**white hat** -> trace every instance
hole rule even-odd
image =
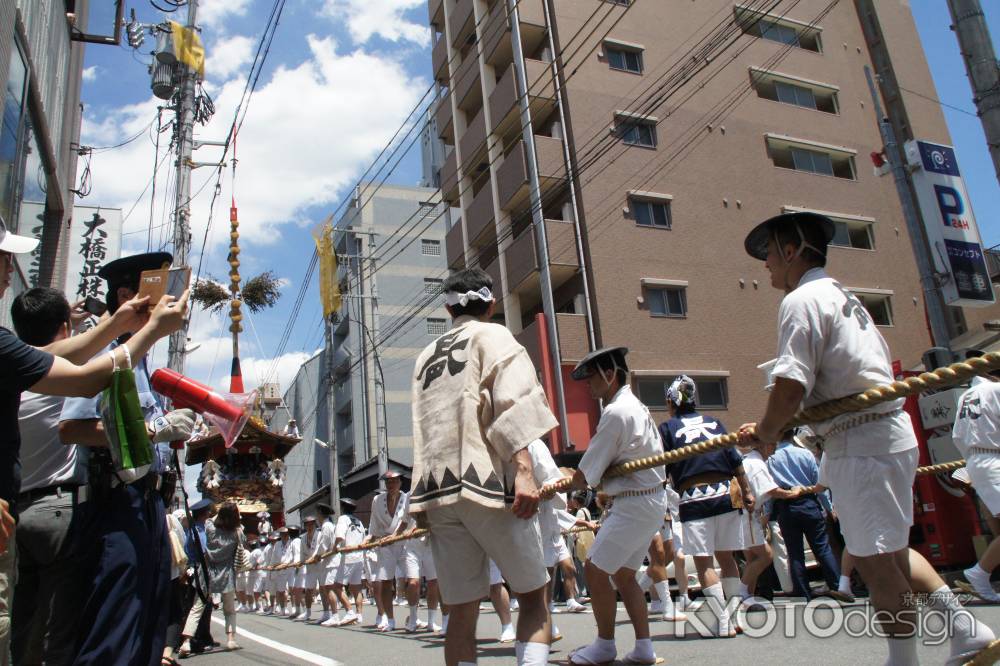
[[[8,231],[2,217],[0,217],[0,251],[16,254],[28,253],[34,250],[39,243],[39,239],[13,234]]]

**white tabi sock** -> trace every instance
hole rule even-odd
[[[521,643],[523,642],[515,642],[516,662],[518,666],[544,666],[548,663],[548,659],[550,648],[548,644],[533,642]]]
[[[711,612],[718,613],[718,630],[717,635],[725,637],[729,636],[729,616],[721,583],[716,584],[703,588],[702,592],[705,597],[707,602],[714,600],[715,604],[709,603],[708,605]],[[718,605],[718,610],[713,606]]]
[[[721,580],[721,585],[724,595],[727,600],[738,595],[741,582],[739,578],[735,577],[723,577]]]
[[[554,638],[560,634],[560,631],[558,627],[553,622],[551,625],[550,637]]]
[[[417,616],[418,610],[419,605],[409,605],[409,616],[407,621],[415,620]]]
[[[427,614],[427,618],[428,625],[433,625],[437,622],[438,609],[428,609]]]
[[[851,580],[850,576],[841,575],[839,580],[838,591],[847,594],[851,594]]]
[[[653,583],[652,579],[644,571],[641,575],[637,576],[637,583],[643,592],[648,592]]]
[[[502,624],[501,627],[501,634],[502,634],[510,630],[513,630],[513,623],[508,623],[510,624]]]
[[[946,623],[951,629],[951,652],[953,656],[979,650],[995,640],[995,636],[990,628],[976,619],[969,610],[963,607],[960,602],[947,585],[943,586],[929,595],[928,607],[947,615]]]
[[[443,615],[442,618],[442,631],[446,631],[448,626],[448,623],[450,615]]]
[[[750,592],[748,586],[741,581],[739,585],[738,593],[741,598],[747,598],[750,596]]]
[[[661,601],[663,605],[663,614],[667,616],[673,616],[675,611],[673,601],[670,593],[668,580],[663,580],[665,581],[653,584],[658,597]]]
[[[898,638],[892,637],[887,639],[889,647],[889,658],[885,666],[918,666],[919,662],[917,654],[917,638],[915,635],[904,638]]]
[[[969,578],[976,578],[988,581],[991,575],[990,573],[983,569],[979,563],[964,571],[965,575]]]
[[[636,639],[634,650],[627,656],[637,661],[648,661],[655,660],[655,653],[652,642],[650,638],[643,639]]]

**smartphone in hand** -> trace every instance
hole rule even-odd
[[[83,308],[85,311],[97,317],[101,317],[107,310],[107,305],[102,301],[92,296],[88,296],[85,300]]]

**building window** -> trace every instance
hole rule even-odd
[[[727,377],[689,375],[695,381],[697,389],[697,409],[728,409],[728,390]],[[648,408],[662,410],[666,407],[665,392],[675,378],[672,376],[668,378],[638,378],[638,397]]]
[[[317,489],[323,487],[323,475],[322,470],[317,469],[315,472],[315,483]]]
[[[789,77],[764,70],[751,68],[751,82],[757,94],[761,98],[837,115],[838,111],[837,87],[829,85],[797,80],[793,77]]]
[[[653,148],[657,146],[656,123],[655,119],[647,119],[639,117],[622,115],[615,115],[615,131],[625,145]]]
[[[853,153],[836,149],[832,147],[828,150],[808,142],[799,144],[797,140],[782,138],[768,137],[767,142],[768,153],[775,166],[799,171],[853,180],[857,180]]]
[[[4,91],[3,115],[0,121],[0,213],[10,231],[16,232],[21,185],[24,174],[23,170],[25,145],[24,134],[26,130],[28,115],[27,102],[28,79],[27,64],[15,39],[11,53],[11,57]]]
[[[437,240],[421,239],[421,250],[423,255],[430,256],[441,256],[441,241]]]
[[[629,204],[635,223],[640,226],[654,227],[670,229],[672,223],[670,206],[669,202],[652,201],[629,197]]]
[[[686,299],[686,289],[682,287],[652,287],[646,289],[646,299],[651,315],[659,317],[685,317],[687,308]]]
[[[822,47],[819,29],[802,23],[770,17],[761,12],[742,7],[735,8],[737,20],[745,34],[819,53],[822,52]]]
[[[892,326],[893,324],[891,300],[889,295],[885,295],[864,293],[854,293],[868,312],[871,317],[873,322],[878,326]]]
[[[428,335],[442,335],[447,332],[448,328],[446,319],[434,318],[428,318],[426,321]]]
[[[605,48],[609,66],[612,69],[641,74],[643,66],[642,52],[634,50],[612,47]]]
[[[836,246],[870,250],[874,250],[874,244],[872,223],[861,221],[832,219],[835,226],[835,234],[830,244]]]
[[[441,293],[443,281],[442,279],[430,278],[424,278],[424,293],[428,295],[436,295]]]

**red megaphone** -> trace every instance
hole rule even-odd
[[[231,446],[242,430],[250,415],[248,407],[256,398],[256,391],[240,394],[222,394],[205,385],[168,368],[160,368],[151,375],[151,384],[155,391],[171,399],[177,408],[189,408],[201,414],[220,430],[227,448]]]

